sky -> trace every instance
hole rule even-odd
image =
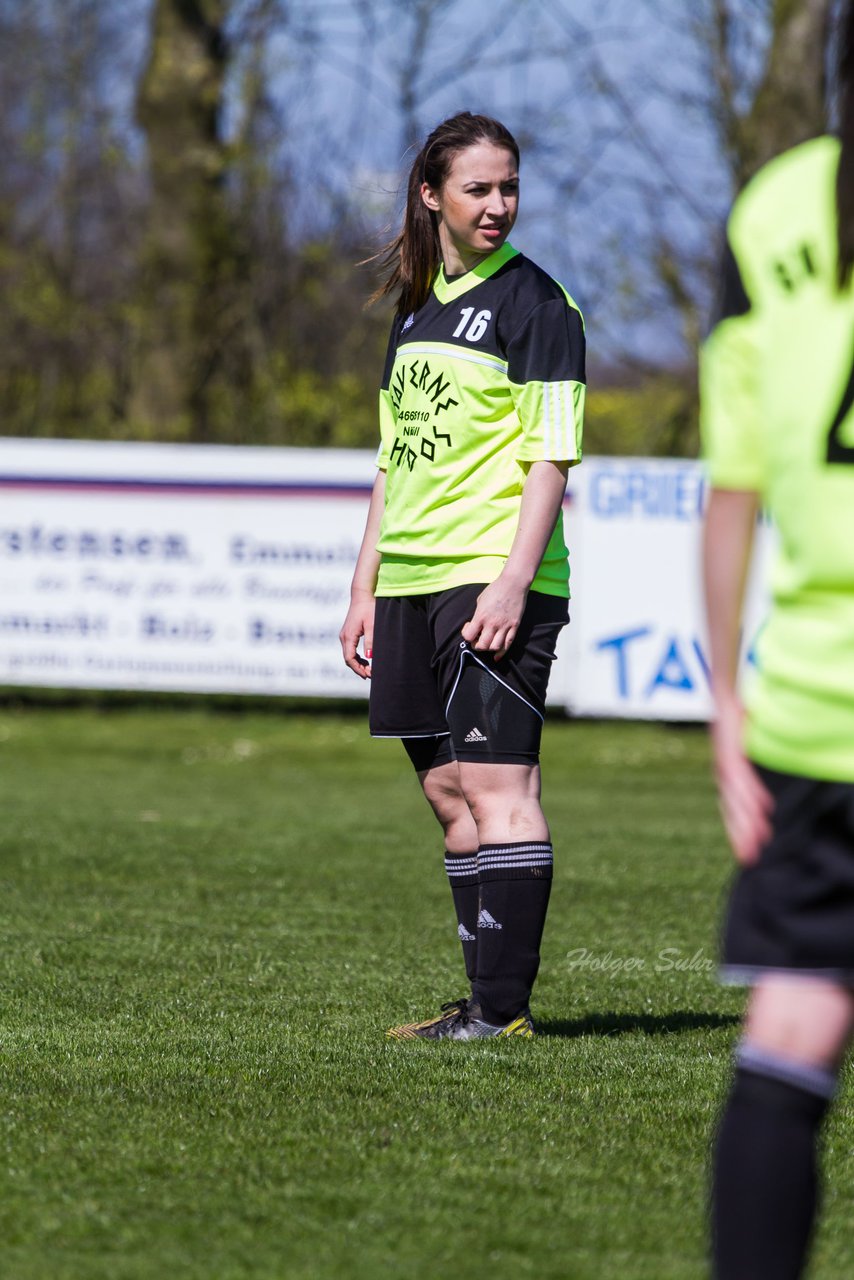
[[[303,140],[316,139],[308,151],[314,164],[377,226],[393,216],[412,156],[407,125],[421,137],[440,120],[463,107],[496,115],[508,125],[522,144],[522,205],[513,242],[563,282],[587,312],[607,308],[611,326],[625,330],[618,340],[655,359],[663,342],[678,360],[682,349],[677,333],[637,323],[638,292],[651,287],[644,252],[651,230],[665,228],[674,242],[704,251],[710,224],[722,224],[731,194],[706,114],[692,99],[701,73],[689,25],[695,5],[657,0],[442,0],[429,27],[418,29],[418,0],[291,0],[292,21],[271,48],[270,68],[297,157],[304,156]],[[623,315],[634,319],[633,331],[626,330]]]
[[[691,25],[707,1],[661,0],[286,0],[273,37],[266,42],[265,69],[281,123],[281,153],[296,181],[289,221],[305,235],[322,233],[329,195],[358,216],[377,243],[398,222],[401,190],[413,155],[412,136],[423,137],[438,121],[463,108],[502,118],[522,145],[522,204],[513,242],[566,285],[590,319],[590,332],[607,344],[653,360],[691,358],[650,270],[654,239],[663,231],[673,244],[709,260],[715,228],[721,227],[731,195],[707,112],[696,98],[704,80]],[[146,23],[153,0],[126,0],[139,64],[145,52]],[[255,0],[237,0],[234,22],[238,27]],[[238,98],[234,93],[227,129],[237,128]]]

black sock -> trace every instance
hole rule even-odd
[[[836,1082],[830,1072],[769,1054],[745,1044],[737,1055],[734,1081],[718,1132],[714,1160],[712,1204],[714,1271],[715,1280],[793,1280],[802,1275],[818,1201],[816,1147],[820,1127]]]
[[[551,844],[542,840],[480,846],[478,853],[478,872],[480,887],[480,902],[477,923],[477,975],[472,994],[487,1022],[500,1025],[510,1022],[527,1007],[540,962],[539,949],[550,895],[553,857]]]
[[[474,983],[477,973],[477,921],[479,905],[479,890],[476,852],[459,854],[445,850],[445,868],[449,881],[458,922],[458,934],[462,947],[466,973],[470,982]]]

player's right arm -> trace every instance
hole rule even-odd
[[[377,545],[385,502],[385,472],[379,469],[372,491],[364,533],[351,585],[350,605],[339,636],[346,665],[363,679],[370,678],[375,604],[375,592],[381,557]],[[360,642],[363,642],[364,657],[358,651]]]
[[[392,323],[379,395],[379,422],[381,439],[376,461],[378,469],[371,496],[365,529],[351,585],[350,606],[339,636],[346,665],[362,679],[370,679],[375,607],[375,593],[382,556],[377,549],[385,506],[386,473],[391,445],[395,438],[397,409],[389,389],[400,329],[401,319],[398,315]],[[364,656],[357,651],[361,640]]]
[[[770,797],[745,753],[743,745],[744,710],[736,688],[742,607],[759,503],[756,491],[712,488],[706,515],[703,545],[703,579],[709,646],[709,660],[714,714],[712,736],[716,779],[724,825],[735,856],[743,864],[753,863],[770,835]]]
[[[771,799],[744,750],[744,712],[737,686],[742,607],[764,474],[760,397],[757,373],[761,343],[761,317],[744,281],[738,261],[728,241],[723,266],[719,317],[700,357],[701,427],[711,486],[703,537],[703,581],[709,644],[710,681],[713,704],[712,740],[717,784],[724,825],[735,856],[744,865],[755,861],[770,832]]]

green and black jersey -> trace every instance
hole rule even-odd
[[[768,164],[737,198],[728,225],[728,251],[720,318],[706,344],[701,358],[701,424],[712,483],[722,489],[758,491],[779,528],[780,544],[772,582],[773,608],[758,644],[758,672],[747,692],[747,748],[751,757],[773,769],[831,780],[854,780],[854,290],[837,291],[835,279],[837,257],[835,195],[839,143],[829,136],[801,145]]]
[[[469,583],[493,581],[502,570],[515,535],[526,471],[537,460],[579,463],[585,389],[585,339],[580,311],[561,286],[507,243],[464,275],[449,281],[440,269],[429,299],[417,313],[394,321],[380,396],[381,444],[377,465],[387,472],[386,503],[378,546],[382,556],[377,595],[425,594]],[[558,596],[568,596],[568,558],[560,519],[533,584],[533,589]]]

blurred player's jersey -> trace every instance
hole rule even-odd
[[[415,314],[394,320],[380,397],[381,444],[377,466],[387,471],[385,508],[378,547],[382,555],[377,594],[386,596],[429,593],[469,583],[493,581],[502,570],[516,531],[522,490],[529,465],[537,460],[580,462],[585,383],[584,327],[576,304],[554,280],[507,244],[464,275],[449,281],[440,269],[427,303]],[[532,588],[563,597],[568,595],[567,551],[560,518]]]
[[[757,490],[780,530],[780,547],[772,579],[773,609],[758,644],[758,671],[748,688],[747,750],[753,759],[774,769],[834,780],[854,780],[854,350],[854,290],[836,291],[835,181],[840,144],[826,136],[793,149],[764,167],[737,198],[728,225],[728,257],[719,318],[701,357],[701,426],[713,484],[724,489]]]

